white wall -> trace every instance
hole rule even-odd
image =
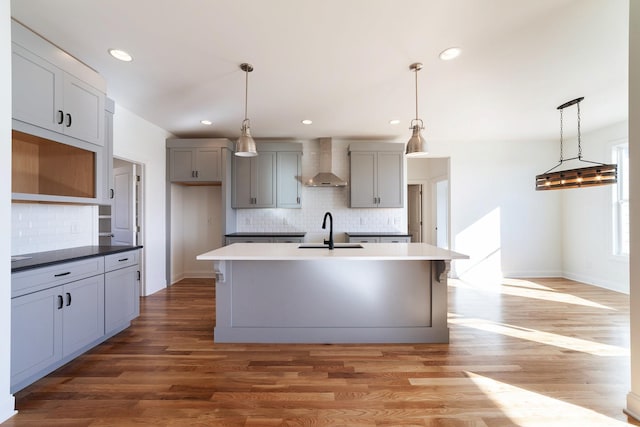
[[[613,256],[613,233],[612,200],[616,187],[609,185],[591,188],[559,190],[563,198],[563,265],[564,277],[604,287],[625,293],[629,293],[629,262],[628,257]],[[628,124],[626,121],[581,136],[582,144],[583,158],[587,160],[606,163],[611,163],[611,148],[616,143],[627,142]],[[565,156],[572,157],[577,154],[577,139],[565,141]],[[588,166],[575,161],[567,163],[567,168]]]
[[[197,261],[196,256],[200,254],[222,246],[222,220],[221,186],[187,186],[171,184],[171,283],[175,283],[183,278],[213,277],[213,270],[211,262],[205,261]]]
[[[631,316],[630,320],[631,334],[631,389],[627,397],[627,411],[640,421],[640,121],[630,119],[629,124],[630,172],[630,215],[631,219],[630,264],[630,306]],[[629,62],[629,117],[634,118],[640,117],[640,1],[630,1],[630,39]]]
[[[0,124],[0,149],[0,216],[3,220],[6,227],[6,223],[11,214],[11,146],[9,142],[11,138],[11,63],[10,7],[10,0],[0,0],[0,94]],[[14,414],[14,399],[10,392],[10,350],[11,346],[10,335],[11,325],[10,272],[11,236],[5,227],[5,232],[0,234],[0,332],[0,404],[0,423]]]
[[[143,253],[143,261],[145,273],[143,295],[149,295],[166,287],[166,248],[167,244],[165,223],[166,219],[166,198],[165,189],[166,183],[165,141],[171,134],[117,105],[114,117],[114,156],[133,162],[141,164],[143,169],[143,198],[144,202],[142,242],[144,246]]]
[[[237,232],[286,231],[307,231],[306,241],[316,242],[326,238],[329,232],[321,228],[324,212],[331,211],[334,221],[334,233],[336,242],[345,241],[344,232],[384,232],[389,231],[407,233],[407,221],[405,209],[380,209],[376,208],[366,209],[352,209],[348,208],[349,192],[348,187],[332,188],[302,187],[302,209],[237,209]],[[304,181],[319,173],[319,144],[317,140],[303,141],[302,172]],[[349,180],[348,146],[352,141],[332,139],[333,172],[341,178]]]
[[[454,142],[432,141],[429,152],[438,157],[450,157],[451,228],[452,250],[469,255],[471,259],[454,262],[454,274],[466,280],[487,283],[497,283],[503,276],[520,277],[562,276],[562,262],[560,218],[561,212],[559,192],[536,192],[534,184],[536,175],[551,167],[557,159],[556,143],[536,141],[498,141]]]

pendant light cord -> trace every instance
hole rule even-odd
[[[414,69],[415,75],[415,95],[416,115],[416,121],[419,120],[418,107],[418,77],[417,77],[419,69],[417,66],[415,70]]]
[[[245,109],[244,120],[247,120],[247,116],[248,100],[248,74],[249,74],[248,70],[245,70],[245,78],[246,76],[245,83]]]
[[[580,106],[580,102],[577,102],[577,127],[578,147],[578,160],[582,160],[581,136],[581,123]]]

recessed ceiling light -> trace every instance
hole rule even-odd
[[[212,125],[212,121],[208,120],[201,120],[200,123],[204,125]]]
[[[392,125],[396,125],[400,123],[400,120],[396,119],[393,119],[389,121],[389,124]]]
[[[457,47],[453,47],[446,49],[440,53],[439,57],[441,60],[445,60],[445,61],[454,59],[458,57],[461,53],[461,48]]]
[[[311,125],[313,123],[312,120],[308,119],[305,119],[301,121],[302,124],[307,125]]]
[[[124,50],[116,49],[109,49],[108,51],[110,55],[117,59],[121,61],[128,62],[132,61],[133,59],[131,55],[125,51]]]

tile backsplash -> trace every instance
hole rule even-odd
[[[12,203],[12,239],[11,254],[16,255],[97,244],[98,238],[97,206],[44,204],[34,203]]]
[[[268,232],[301,231],[307,232],[305,240],[310,242],[319,241],[327,237],[328,230],[321,229],[324,213],[328,211],[332,212],[334,233],[337,241],[345,241],[344,232],[406,232],[406,214],[403,209],[382,209],[378,208],[364,209],[352,209],[348,207],[348,188],[324,188],[304,187],[302,194],[302,209],[237,209],[237,230],[247,232]]]

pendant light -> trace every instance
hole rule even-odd
[[[253,71],[253,65],[246,63],[242,63],[240,66],[241,70],[245,72],[245,113],[243,123],[242,121],[241,135],[238,139],[236,145],[235,155],[242,157],[252,157],[257,156],[256,144],[250,133],[250,121],[247,117],[248,93],[248,74]]]
[[[585,97],[579,97],[563,104],[556,108],[560,111],[560,159],[558,164],[544,173],[536,176],[536,190],[547,190],[571,188],[576,188],[613,184],[617,182],[617,164],[607,164],[585,160],[582,158],[581,135],[581,128],[580,103]],[[575,157],[564,159],[563,154],[563,109],[573,105],[577,105],[577,125],[578,155]],[[557,171],[553,171],[564,163],[572,160],[577,160],[584,163],[588,163],[590,166],[578,168]]]
[[[421,133],[424,128],[424,124],[418,115],[418,82],[417,73],[422,69],[423,63],[412,63],[409,68],[415,73],[415,78],[416,96],[415,100],[416,112],[416,118],[411,121],[410,129],[412,129],[412,135],[407,144],[406,151],[407,157],[418,157],[425,156],[428,152],[427,145],[425,140]]]

